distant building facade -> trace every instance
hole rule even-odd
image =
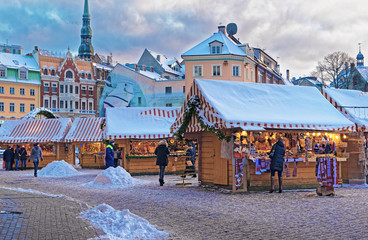
[[[301,77],[297,79],[293,79],[292,82],[294,85],[301,86],[306,86],[315,87],[320,90],[323,88],[323,84],[317,80],[317,77]]]
[[[18,45],[13,45],[4,44],[0,45],[0,52],[16,54],[18,54],[22,55],[23,53],[23,47]]]
[[[25,116],[27,113],[40,106],[40,87],[41,83],[40,78],[40,70],[37,62],[33,56],[25,56],[18,54],[0,53],[0,120],[11,119],[19,119]]]

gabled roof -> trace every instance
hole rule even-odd
[[[104,119],[105,118],[100,118],[96,117],[94,118],[76,118],[74,121],[72,126],[70,130],[66,136],[65,139],[66,142],[101,142],[102,140],[102,132],[101,125]]]
[[[183,76],[183,73],[178,71],[173,70],[170,66],[174,61],[177,61],[179,65],[180,66],[181,66],[180,63],[175,57],[169,58],[162,54],[155,52],[151,50],[146,49],[151,55],[161,66],[164,70],[166,72],[167,72],[181,76]],[[157,56],[160,55],[160,61],[158,61]]]
[[[0,53],[0,64],[4,64],[7,68],[20,69],[18,68],[24,67],[28,69],[29,70],[36,71],[40,71],[38,63],[36,61],[33,56],[22,55],[18,54],[2,53]]]
[[[195,79],[184,104],[175,122],[171,128],[172,131],[176,131],[183,122],[188,100],[195,95],[199,97],[201,108],[199,115],[206,121],[217,128],[233,128],[237,127],[246,128],[255,126],[260,128],[269,129],[296,129],[313,130],[340,131],[353,130],[355,125],[334,108],[320,93],[316,88],[296,86],[226,81],[199,79]],[[201,131],[199,123],[194,118],[189,131]]]
[[[364,80],[368,82],[368,67],[356,67],[356,69],[361,75],[364,79]]]
[[[170,132],[170,127],[174,122],[180,109],[177,107],[136,107],[132,108],[106,108],[106,139],[155,139],[164,138],[172,136]]]
[[[222,52],[221,54],[229,54],[233,55],[246,56],[246,53],[240,49],[237,45],[224,34],[220,31],[218,32],[213,34],[213,35],[197,45],[181,55],[184,56],[193,56],[208,55],[212,55],[210,49],[209,44],[214,41],[217,41],[223,43]]]
[[[323,88],[321,91],[324,97],[350,120],[354,122],[359,125],[359,127],[366,131],[368,130],[368,93],[357,90],[340,89],[330,88]]]

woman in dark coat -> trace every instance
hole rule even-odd
[[[164,176],[165,168],[168,164],[168,157],[169,153],[170,153],[168,149],[168,145],[165,139],[164,139],[158,143],[158,145],[155,150],[155,155],[157,155],[156,165],[158,165],[160,170],[159,177],[160,186],[163,186],[164,182]]]
[[[23,145],[21,149],[20,150],[21,169],[23,170],[27,169],[26,168],[27,152],[24,145]]]
[[[282,173],[283,169],[284,159],[285,150],[282,138],[279,138],[277,143],[274,144],[271,150],[270,156],[271,160],[271,167],[270,165],[271,173],[271,188],[270,192],[271,194],[274,190],[275,174],[276,170],[278,172],[279,184],[279,193],[283,192],[282,191]]]

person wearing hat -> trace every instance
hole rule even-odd
[[[105,158],[106,169],[110,167],[114,167],[114,149],[113,147],[115,143],[115,141],[111,141],[106,147],[106,151]]]
[[[163,186],[164,182],[164,178],[165,168],[168,164],[168,156],[170,153],[168,149],[168,145],[166,140],[164,139],[158,143],[158,145],[155,150],[155,155],[157,156],[156,165],[158,165],[160,170],[159,176],[159,180],[160,186]]]
[[[20,150],[20,154],[21,166],[21,170],[25,170],[26,168],[27,153],[26,149],[24,145],[23,144]]]
[[[33,148],[32,149],[31,154],[29,160],[33,160],[34,166],[34,177],[37,177],[37,173],[39,162],[39,160],[43,161],[42,151],[40,147],[39,148],[39,143],[35,143]]]
[[[14,154],[12,150],[11,146],[7,146],[9,147],[4,151],[3,156],[4,162],[5,160],[5,165],[6,171],[12,170],[11,169],[11,165],[13,157],[14,159]]]

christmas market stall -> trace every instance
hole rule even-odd
[[[199,147],[199,179],[202,184],[213,184],[231,188],[235,191],[246,191],[250,189],[265,189],[270,187],[270,164],[269,153],[273,144],[281,137],[284,141],[286,152],[284,158],[283,185],[287,188],[296,188],[317,187],[320,183],[330,187],[337,186],[340,179],[350,178],[339,170],[343,161],[349,162],[346,146],[347,133],[355,130],[355,125],[334,108],[320,93],[317,89],[308,87],[212,80],[195,79],[184,104],[180,111],[178,116],[171,129],[177,138],[183,138],[197,139]],[[349,169],[356,167],[348,165]]]
[[[65,138],[65,144],[70,150],[73,154],[74,164],[82,166],[84,168],[104,168],[105,164],[104,157],[105,145],[102,141],[102,126],[105,120],[104,118],[77,118],[75,119],[71,128]]]
[[[44,161],[41,161],[39,166],[42,167],[55,160],[64,160],[69,163],[73,163],[72,155],[64,142],[64,138],[72,125],[71,119],[67,118],[61,119],[46,119],[24,120],[9,120],[4,122],[0,129],[0,144],[1,148],[5,148],[10,145],[15,149],[17,145],[24,145],[29,156],[34,145],[37,141],[42,150]]]
[[[185,168],[185,157],[183,157],[186,146],[182,143],[175,140],[170,132],[170,127],[175,120],[180,109],[176,107],[137,107],[133,108],[106,108],[106,140],[114,140],[117,149],[121,150],[122,161],[121,165],[128,171],[135,174],[152,173],[158,172],[158,168],[156,165],[156,157],[154,153],[159,141],[163,139],[167,140],[169,147],[171,153],[169,157],[169,164],[166,171],[171,172],[183,171]]]
[[[357,131],[353,133],[348,134],[347,143],[347,150],[349,153],[349,162],[342,163],[344,172],[343,175],[347,176],[348,183],[353,184],[363,184],[366,182],[367,170],[367,156],[368,120],[368,95],[366,92],[362,92],[358,90],[339,89],[329,88],[324,88],[320,91],[326,99],[337,109],[342,113],[350,120],[356,124]],[[360,166],[353,168],[348,166],[350,165],[355,166]]]

